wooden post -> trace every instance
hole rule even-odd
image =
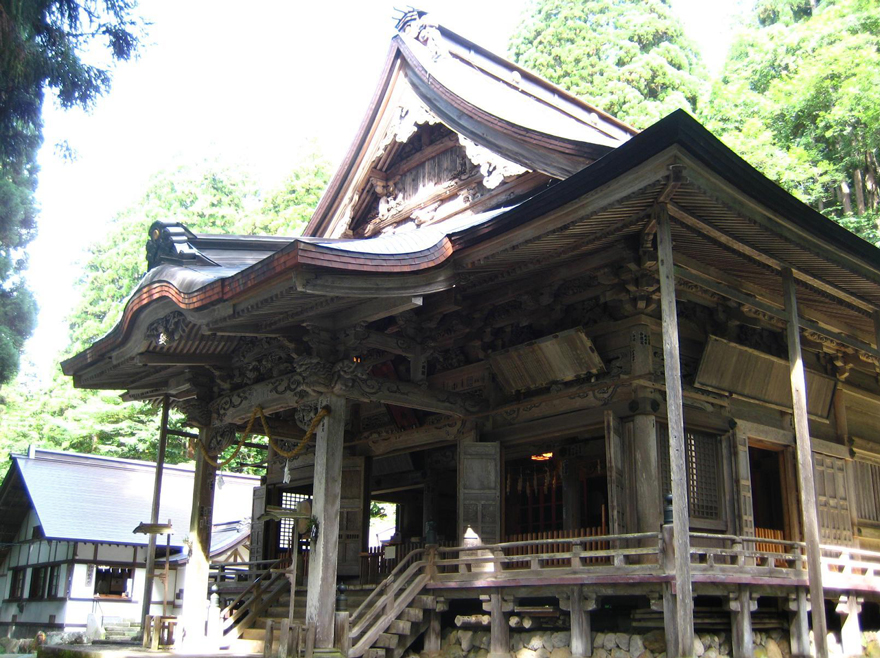
[[[500,591],[496,591],[490,595],[491,615],[490,641],[489,658],[508,658],[510,653],[509,626],[504,614],[502,597]]]
[[[162,479],[167,441],[167,428],[170,404],[169,396],[166,394],[163,398],[159,437],[159,442],[155,470],[153,495],[150,520],[150,524],[158,524],[159,519]],[[146,623],[146,618],[150,613],[154,581],[156,542],[156,534],[149,534],[145,570],[145,581],[141,617],[142,622]],[[166,564],[168,559],[166,554]]]
[[[667,656],[679,656],[678,628],[676,617],[676,601],[671,582],[664,582],[662,589],[664,624],[664,629],[666,642]],[[665,574],[673,574],[675,569],[674,548],[674,533],[672,524],[664,524],[662,528],[662,547],[661,560]]]
[[[586,658],[592,655],[592,642],[590,613],[585,610],[581,586],[571,586],[570,591],[570,615],[571,637],[571,648],[572,658]]]
[[[430,656],[438,656],[441,648],[441,615],[439,611],[435,609],[427,610],[428,618],[428,626],[426,630],[424,641],[424,653]]]
[[[347,611],[337,611],[335,614],[335,645],[343,657],[347,658],[351,648],[350,625],[350,613]]]
[[[822,578],[819,528],[807,405],[805,374],[801,350],[796,290],[793,273],[789,268],[782,271],[787,326],[787,336],[796,442],[804,534],[807,551],[808,575],[813,614],[812,615],[815,645],[817,658],[827,658],[827,627],[824,611],[824,598]]]
[[[790,643],[792,656],[806,656],[810,655],[808,616],[809,608],[809,604],[807,600],[807,589],[803,587],[797,587],[795,596],[789,598],[790,620]]]
[[[313,540],[310,553],[306,613],[306,623],[314,629],[314,648],[328,649],[333,647],[341,486],[343,441],[346,407],[346,399],[335,395],[327,395],[320,398],[319,407],[329,406],[331,414],[320,423],[317,433],[315,456],[313,497],[313,514],[317,519],[317,540]]]
[[[272,658],[272,651],[274,639],[274,620],[270,619],[265,622],[264,646],[263,651],[264,658]]]
[[[731,614],[732,648],[734,658],[752,658],[754,651],[751,614],[757,602],[752,601],[749,587],[740,587],[736,595],[732,594],[729,603]]]
[[[656,429],[656,420],[653,415],[639,414],[633,417],[633,445],[634,459],[638,472],[632,484],[635,494],[636,527],[630,532],[656,532],[662,521],[660,474]]]
[[[858,656],[862,655],[860,622],[858,616],[861,611],[861,606],[855,592],[848,592],[846,596],[841,597],[837,607],[837,612],[843,616],[841,627],[841,642],[844,656]]]
[[[687,478],[680,360],[671,229],[668,211],[664,204],[655,206],[655,216],[657,221],[658,261],[661,295],[661,306],[670,460],[671,484],[673,500],[675,610],[677,634],[679,645],[678,656],[682,658],[693,656],[693,601],[690,572],[689,512],[687,494]]]
[[[207,462],[201,450],[197,450],[189,533],[190,541],[190,553],[184,578],[184,598],[182,608],[183,643],[190,646],[200,643],[205,637],[207,621],[207,599],[208,595],[210,538],[212,525],[214,486],[217,469]],[[209,428],[200,428],[198,440],[207,445]]]
[[[280,626],[280,632],[278,653],[277,654],[278,658],[287,658],[290,654],[289,648],[290,644],[290,631],[291,625],[289,619],[282,619]]]
[[[305,658],[313,658],[315,647],[316,630],[314,624],[307,624],[305,627],[305,645],[304,654]]]
[[[161,634],[162,619],[160,615],[156,615],[151,617],[152,625],[152,630],[150,640],[150,649],[154,651],[158,651]]]

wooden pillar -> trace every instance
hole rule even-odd
[[[160,425],[159,440],[155,470],[153,494],[150,520],[150,524],[158,524],[161,498],[161,490],[167,440],[167,429],[170,401],[167,394],[163,398]],[[146,557],[144,592],[143,596],[141,618],[142,624],[150,612],[152,598],[154,578],[156,545],[156,534],[149,534]]]
[[[661,293],[661,309],[669,441],[671,482],[673,501],[675,610],[677,634],[679,642],[679,658],[693,656],[693,601],[690,572],[689,513],[688,508],[686,458],[682,400],[682,389],[678,327],[677,319],[671,227],[667,207],[661,204],[654,208],[657,222],[658,262]]]
[[[328,649],[333,647],[341,486],[343,445],[346,402],[344,398],[333,395],[326,395],[320,399],[319,407],[330,406],[330,415],[321,422],[317,434],[314,473],[313,502],[313,514],[317,519],[317,540],[313,541],[310,554],[306,611],[306,623],[315,629],[315,648]]]
[[[183,642],[187,644],[198,643],[206,636],[210,544],[213,512],[214,485],[217,469],[207,462],[201,450],[197,450],[194,476],[192,505],[189,532],[191,552],[187,564],[184,579],[184,597],[181,616],[181,625],[183,629]],[[210,428],[199,429],[199,440],[206,446]]]
[[[807,597],[807,588],[797,586],[795,595],[789,597],[790,623],[790,637],[791,655],[796,656],[808,656],[810,653],[809,634],[808,615],[810,607]]]
[[[796,290],[793,273],[789,268],[782,272],[787,326],[787,334],[794,421],[800,483],[800,492],[803,517],[804,540],[806,544],[809,582],[813,613],[812,618],[817,658],[827,658],[827,627],[824,610],[819,528],[807,405],[805,375],[801,349]]]
[[[441,648],[441,612],[435,609],[432,609],[425,612],[428,614],[428,626],[425,633],[424,644],[424,653],[428,656],[435,656],[439,655]]]
[[[612,411],[608,410],[604,412],[605,436],[605,448],[609,511],[609,533],[614,534],[623,534],[627,532],[625,509],[624,458],[623,448],[622,427],[619,419]]]
[[[490,640],[489,658],[508,658],[510,654],[509,625],[503,610],[503,600],[500,592],[496,591],[490,595],[490,611],[491,617]]]
[[[859,656],[862,654],[861,637],[859,614],[861,611],[861,606],[855,592],[850,592],[845,596],[841,596],[837,608],[837,613],[842,615],[841,632],[841,642],[844,656]]]
[[[736,593],[731,595],[729,602],[729,607],[731,614],[732,648],[734,658],[752,658],[754,651],[752,628],[751,613],[756,607],[756,602],[752,601],[749,587],[740,587]]]
[[[592,655],[591,615],[585,608],[582,586],[571,586],[570,591],[570,604],[571,648],[572,658],[586,658]]]
[[[633,441],[634,463],[636,474],[632,484],[636,500],[636,527],[631,531],[638,532],[656,532],[662,523],[662,516],[659,455],[658,454],[655,415],[640,414],[633,417]]]

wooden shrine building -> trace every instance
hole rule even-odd
[[[237,442],[258,406],[266,415],[271,439],[264,482],[255,498],[251,556],[277,559],[291,544],[291,525],[265,519],[266,505],[289,507],[295,496],[311,496],[316,532],[309,551],[306,618],[318,650],[336,646],[349,656],[399,656],[418,634],[427,652],[438,650],[443,608],[482,603],[491,618],[491,656],[508,654],[508,618],[522,603],[552,604],[570,616],[572,655],[592,655],[590,628],[601,631],[603,609],[623,618],[653,616],[666,633],[667,655],[692,656],[695,607],[727,622],[736,657],[752,655],[752,616],[790,632],[793,654],[808,653],[808,609],[823,610],[851,648],[858,639],[859,608],[880,598],[880,252],[771,183],[684,112],[676,112],[640,133],[412,11],[400,21],[382,78],[353,144],[301,238],[197,235],[171,219],[149,227],[148,271],[112,332],[62,365],[78,387],[126,390],[130,400],[170,399],[193,426],[210,456]],[[397,568],[350,618],[351,634],[333,637],[336,582],[365,582],[367,526],[371,499],[399,503]],[[207,565],[192,567],[209,543],[213,467],[200,453],[193,513],[194,551],[186,591],[207,591]],[[198,635],[203,599],[186,594],[184,624],[190,637]],[[299,444],[320,409],[316,438],[293,460],[282,455]],[[817,655],[824,658],[826,615],[813,615]],[[406,618],[415,601],[427,612]]]

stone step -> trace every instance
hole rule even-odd
[[[365,654],[365,658],[385,658],[386,654],[385,650],[380,648],[369,648]]]

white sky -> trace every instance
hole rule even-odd
[[[40,155],[41,171],[37,199],[40,207],[39,236],[30,246],[29,281],[41,307],[38,328],[27,346],[22,368],[31,376],[48,377],[67,338],[65,319],[74,304],[73,286],[85,246],[96,240],[115,213],[138,200],[150,175],[176,162],[196,162],[208,155],[248,165],[257,176],[267,181],[281,180],[296,160],[297,145],[314,137],[333,162],[341,158],[354,135],[378,80],[393,30],[393,3],[375,0],[346,0],[329,4],[292,0],[252,0],[246,3],[221,0],[141,0],[143,16],[152,23],[140,59],[118,66],[111,91],[90,114],[45,107],[45,144]],[[503,56],[507,41],[527,4],[527,0],[426,0],[417,4],[451,29]],[[730,17],[737,3],[731,0],[672,0],[673,8],[685,22],[687,32],[699,46],[710,69],[720,69],[730,38]],[[56,156],[54,146],[65,139],[78,154],[73,163]]]

